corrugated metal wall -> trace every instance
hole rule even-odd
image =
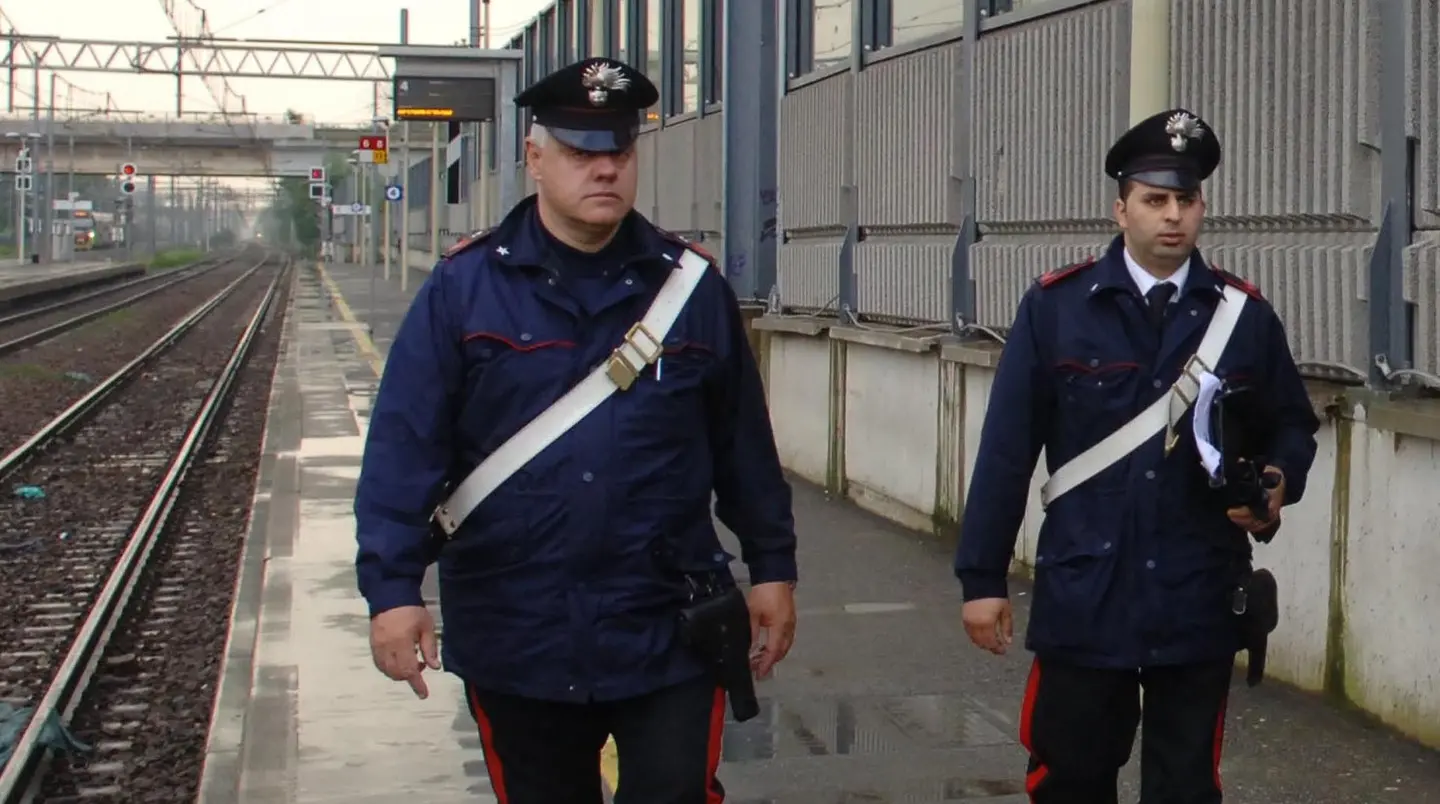
[[[843,187],[853,182],[854,168],[847,144],[855,125],[854,91],[855,77],[847,72],[824,79],[783,97],[780,104],[781,141],[778,155],[780,225],[784,233],[777,253],[777,284],[785,304],[809,309],[832,308],[839,291],[838,269],[844,225],[841,214]]]
[[[800,309],[832,306],[839,292],[840,246],[847,225],[859,226],[864,235],[853,253],[859,313],[873,317],[941,322],[950,314],[950,254],[959,223],[955,189],[957,127],[970,125],[981,239],[970,252],[979,323],[1005,327],[1023,290],[1038,273],[1097,252],[1114,232],[1110,209],[1115,187],[1100,173],[1104,152],[1129,123],[1129,0],[1106,0],[1005,26],[998,14],[978,41],[974,123],[954,104],[964,68],[957,43],[947,43],[793,87],[781,101],[779,291],[785,305]],[[1201,248],[1221,266],[1258,282],[1286,320],[1298,359],[1366,367],[1368,266],[1379,202],[1379,22],[1369,0],[1174,0],[1172,15],[1172,99],[1211,120],[1225,144],[1225,160],[1207,188],[1210,215]],[[1418,138],[1415,200],[1417,224],[1425,230],[1407,256],[1406,296],[1416,307],[1416,364],[1425,371],[1440,371],[1440,7],[1432,0],[1407,0],[1413,32],[1409,81],[1412,133]],[[684,216],[690,154],[666,153],[662,144],[656,174],[675,168],[676,209],[662,199],[662,214]],[[846,220],[846,186],[855,187],[854,220]]]

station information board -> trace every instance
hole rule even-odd
[[[393,79],[394,119],[401,121],[477,122],[494,120],[496,115],[496,81],[492,78],[438,78],[397,76]]]

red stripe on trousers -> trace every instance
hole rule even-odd
[[[1038,657],[1032,661],[1032,666],[1028,677],[1021,709],[1020,726],[1020,742],[1034,758],[1034,752],[1032,733],[1033,714],[1041,678],[1041,667]],[[1042,764],[1038,764],[1035,770],[1027,774],[1025,785],[1026,792],[1030,797],[1032,802],[1035,800],[1033,794],[1048,774],[1048,769]]]
[[[1027,774],[1025,782],[1025,790],[1032,803],[1035,801],[1034,794],[1048,774],[1048,770],[1044,766],[1040,766],[1033,772]]]
[[[501,762],[494,746],[492,725],[479,703],[478,697],[472,687],[467,685],[467,697],[472,716],[476,721],[480,734],[488,774],[499,804],[510,804],[506,790]]]
[[[1020,732],[1019,736],[1021,744],[1033,754],[1033,749],[1031,733],[1033,712],[1040,682],[1041,668],[1037,657],[1032,662],[1032,666],[1028,677],[1021,709]]]
[[[718,792],[714,783],[717,774],[722,752],[725,717],[726,694],[724,688],[716,688],[711,710],[707,757],[706,804],[724,804],[724,795]]]

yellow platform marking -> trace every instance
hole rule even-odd
[[[377,379],[383,376],[384,360],[364,326],[358,319],[346,300],[337,283],[333,280],[320,262],[315,262],[314,266],[322,282],[325,286],[340,317],[347,324],[359,352],[365,357]],[[603,780],[612,794],[618,787],[618,754],[613,737],[609,737],[600,754],[600,769]]]
[[[344,322],[348,325],[358,350],[369,364],[378,380],[383,375],[384,359],[380,354],[364,325],[361,323],[344,297],[337,283],[333,280],[325,269],[323,263],[316,261],[314,265],[319,277],[329,293],[336,310]]]

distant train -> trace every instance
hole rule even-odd
[[[119,242],[113,213],[76,210],[72,222],[72,229],[76,251],[88,251],[114,248]]]

